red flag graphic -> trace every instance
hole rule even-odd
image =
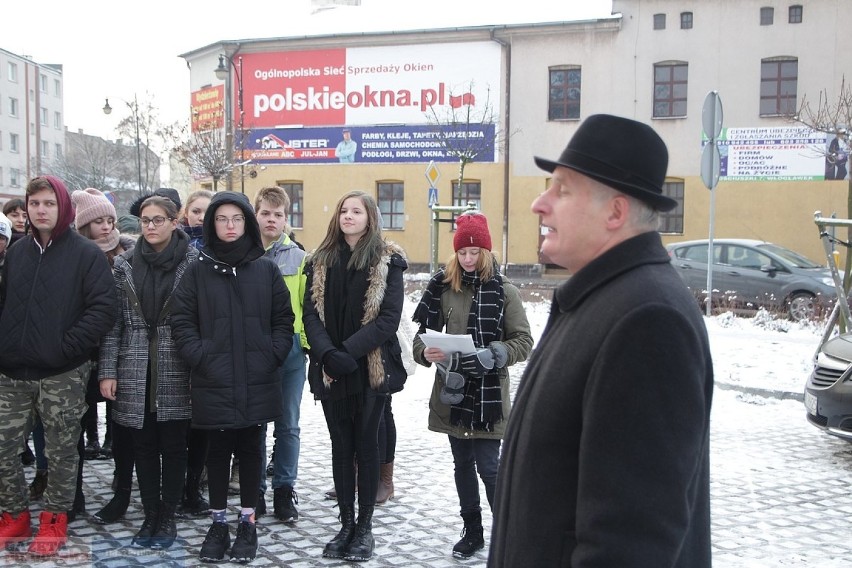
[[[450,104],[451,108],[458,108],[464,105],[475,105],[475,97],[472,93],[468,92],[458,96],[450,96]]]

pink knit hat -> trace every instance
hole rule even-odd
[[[77,190],[72,193],[71,199],[76,211],[75,226],[78,230],[92,221],[101,217],[112,217],[113,221],[117,219],[116,209],[110,200],[99,190],[92,188],[87,188],[84,190]]]
[[[479,213],[467,213],[456,217],[456,224],[457,228],[453,239],[454,251],[467,247],[478,247],[486,249],[490,251],[492,247],[491,238],[486,217]]]

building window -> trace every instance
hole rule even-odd
[[[19,178],[20,174],[19,170],[14,168],[10,168],[10,187],[19,187]]]
[[[17,64],[9,62],[7,67],[8,71],[8,80],[11,82],[18,82]]]
[[[41,125],[44,126],[48,126],[49,122],[49,118],[48,109],[43,107],[42,106],[40,110],[41,118]]]
[[[10,96],[9,103],[9,112],[10,116],[17,117],[18,113],[19,106],[18,99]]]
[[[291,207],[289,217],[289,223],[292,228],[302,228],[304,215],[303,192],[303,184],[300,182],[278,182],[277,185],[283,189],[287,194],[291,203]]]
[[[794,58],[774,58],[761,61],[760,116],[790,115],[795,113],[797,105],[797,86],[798,60]]]
[[[49,158],[49,142],[45,141],[41,141],[41,150],[42,158],[45,159]]]
[[[382,216],[382,229],[400,230],[404,229],[404,184],[401,182],[378,182],[377,186],[378,202],[379,210]]]
[[[463,206],[473,203],[476,210],[481,210],[481,182],[477,181],[464,181],[461,185],[461,189],[457,179],[452,184],[453,200],[452,205],[457,206]]]
[[[693,29],[693,12],[682,12],[680,15],[680,25],[681,29]]]
[[[668,212],[659,212],[660,220],[659,232],[664,233],[683,234],[684,188],[684,181],[668,181],[663,184],[663,195],[671,198],[677,201],[677,206]]]
[[[654,14],[653,19],[653,30],[662,30],[666,28],[666,14],[662,13],[658,14]]]
[[[789,23],[794,24],[802,23],[803,19],[803,5],[791,5],[789,8],[789,20],[788,18]]]
[[[61,113],[58,111],[54,111],[54,125],[55,129],[61,130],[62,128],[62,122]]]
[[[18,135],[14,133],[10,133],[10,152],[17,153],[19,152],[19,139]]]
[[[557,68],[550,68],[549,73],[549,100],[548,120],[580,119],[581,87],[581,66],[566,66]]]
[[[681,62],[669,62],[654,64],[654,99],[653,114],[654,118],[675,117],[685,117],[687,110],[688,64]]]
[[[760,25],[764,26],[773,25],[774,23],[774,7],[762,7],[760,10]]]
[[[40,91],[44,93],[48,93],[48,79],[46,75],[42,74],[40,74]]]
[[[56,143],[55,146],[55,151],[54,155],[56,159],[58,159],[62,157],[62,146],[60,143]]]
[[[59,79],[54,79],[54,95],[58,97],[61,96],[61,83]]]

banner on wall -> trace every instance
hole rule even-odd
[[[427,123],[426,113],[433,107],[441,117],[441,111],[469,105],[474,110],[482,111],[488,106],[496,113],[500,109],[501,49],[495,42],[467,42],[463,43],[405,45],[241,54],[244,101],[244,126],[251,129],[297,128],[323,126],[349,126],[387,124],[412,125]],[[233,116],[238,116],[236,107]]]
[[[495,162],[495,126],[491,124],[481,125],[461,125],[456,129],[444,129],[442,135],[447,142],[443,142],[433,126],[427,125],[385,126],[321,127],[290,129],[254,129],[246,133],[246,141],[243,159],[265,164],[298,163],[350,163],[457,162],[459,158],[450,151],[455,145],[478,148],[480,152],[476,162]],[[343,135],[344,130],[348,131],[348,139]]]
[[[225,108],[224,91],[224,85],[218,85],[218,86],[205,88],[191,93],[191,129],[192,133],[224,127],[224,112]]]
[[[848,179],[846,168],[848,149],[846,141],[827,134],[799,126],[786,127],[724,128],[718,141],[721,158],[720,181],[802,181]]]

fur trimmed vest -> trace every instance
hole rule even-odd
[[[361,322],[362,326],[369,324],[377,319],[384,301],[388,283],[387,280],[390,266],[395,256],[399,257],[403,267],[407,266],[404,250],[393,242],[387,241],[379,261],[376,265],[370,268],[368,279],[368,285],[363,306],[364,313]],[[327,267],[323,266],[313,266],[313,276],[310,291],[320,321],[325,325],[325,294]],[[370,387],[375,390],[380,390],[384,384],[386,376],[381,346],[378,346],[367,353],[367,363]],[[330,388],[331,381],[329,377],[323,373],[323,382],[326,388]]]

